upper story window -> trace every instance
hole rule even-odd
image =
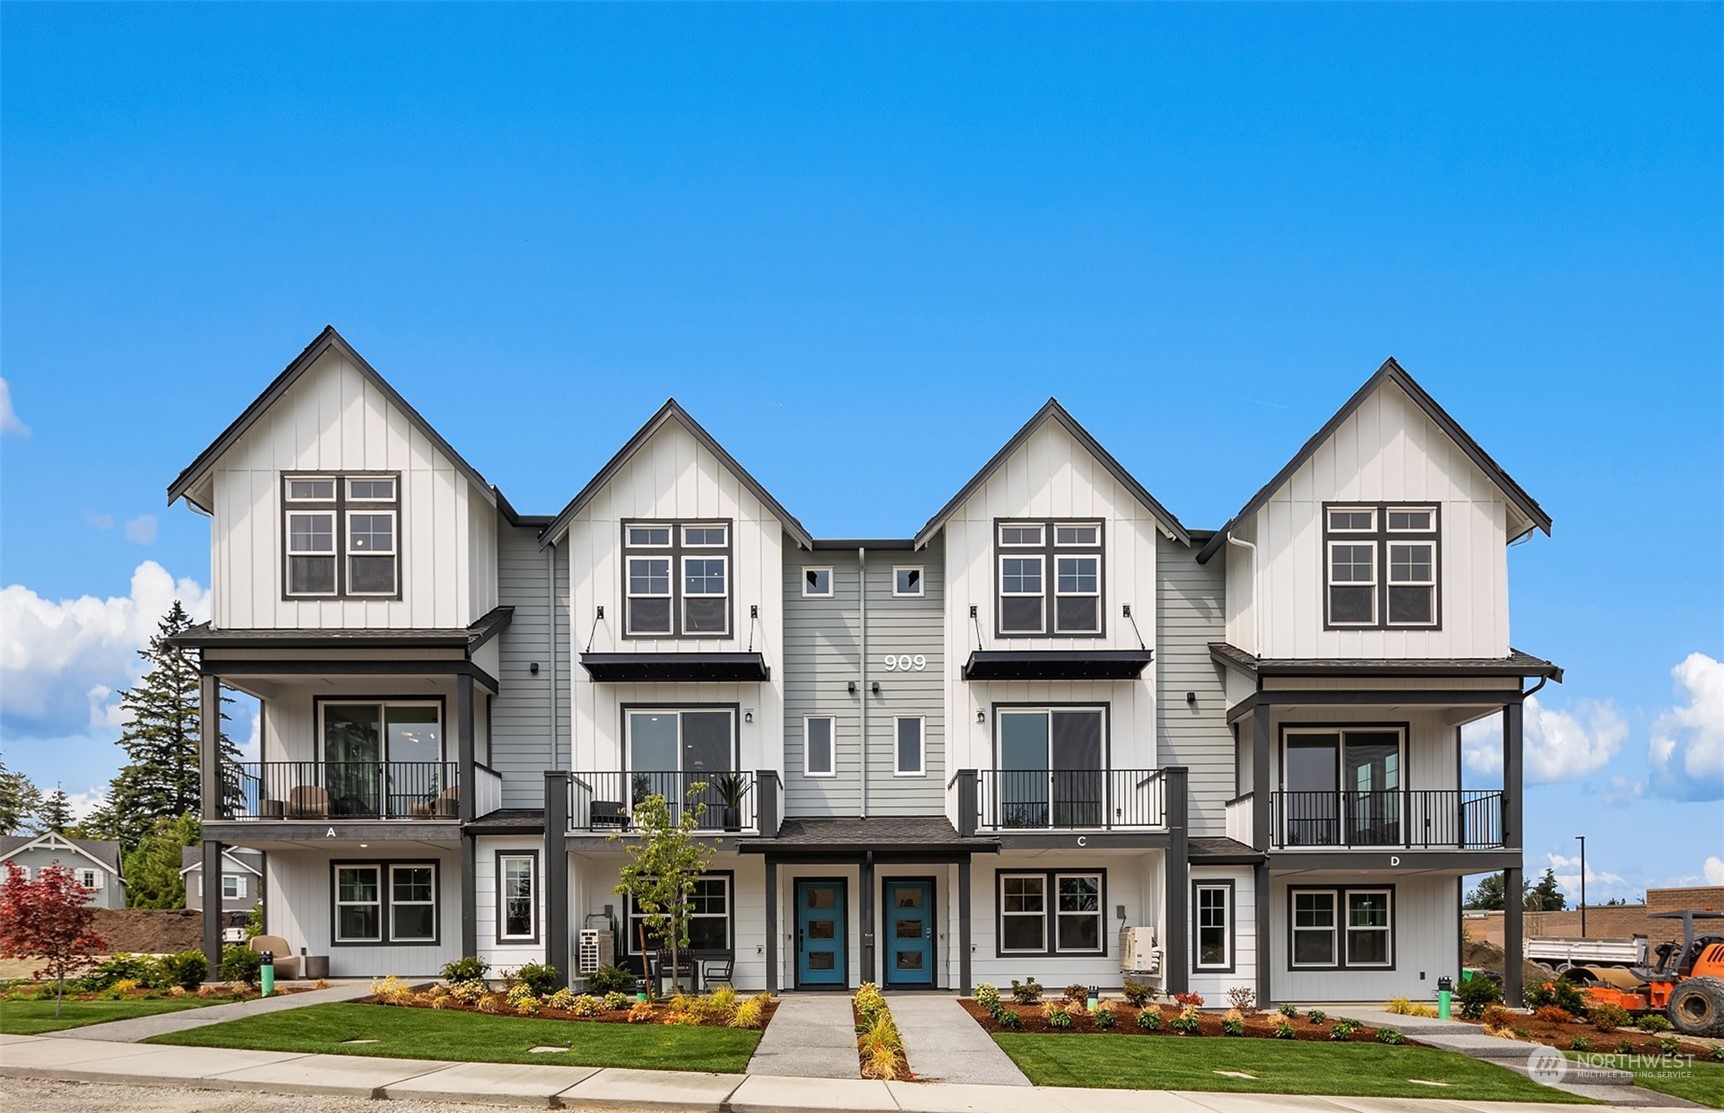
[[[1103,633],[1102,610],[1103,554],[1101,521],[1002,521],[997,524],[997,632],[1001,637],[1056,636],[1096,636]]]
[[[812,597],[829,598],[833,596],[832,572],[831,567],[810,567],[803,570],[802,593],[804,597]]]
[[[625,637],[721,637],[730,634],[732,610],[732,528],[730,522],[684,522],[628,523],[624,527],[625,554],[624,561]]]
[[[1377,504],[1325,505],[1325,593],[1326,625],[1330,628],[1437,628],[1440,624],[1438,583],[1439,511],[1436,505]]]
[[[919,566],[894,566],[893,595],[897,597],[920,597],[924,594],[923,583],[923,568]]]
[[[400,499],[398,475],[289,475],[282,477],[285,522],[284,595],[289,598],[343,597],[398,598],[400,594]]]

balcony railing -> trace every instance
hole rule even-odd
[[[977,830],[1098,830],[1160,828],[1167,824],[1166,776],[1161,769],[1058,770],[991,770],[977,770]]]
[[[1375,847],[1474,849],[1502,848],[1505,844],[1502,817],[1502,790],[1443,789],[1437,790],[1323,791],[1278,791],[1271,794],[1271,832],[1276,848]]]
[[[459,767],[457,762],[352,762],[272,761],[225,763],[223,771],[223,819],[349,820],[422,819],[459,819]]]
[[[635,806],[652,794],[665,798],[673,824],[679,822],[687,809],[700,807],[699,831],[759,833],[760,829],[759,775],[752,771],[727,772],[638,771],[576,772],[569,774],[568,802],[569,830],[608,833],[629,830],[632,826]]]

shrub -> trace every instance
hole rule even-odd
[[[1175,1001],[1184,1007],[1201,1007],[1204,1003],[1203,996],[1194,992],[1182,992],[1174,995]]]
[[[885,1000],[877,986],[873,982],[862,983],[854,996],[853,1003],[864,1024],[872,1026],[881,1015],[888,1012]]]
[[[872,1045],[869,1050],[867,1063],[862,1072],[865,1076],[885,1081],[895,1080],[898,1076],[898,1062],[900,1053],[898,1049],[882,1043]]]
[[[650,1003],[637,1001],[628,1011],[626,1019],[628,1023],[650,1023],[656,1021],[656,1011]]]
[[[765,1022],[765,1005],[771,1001],[771,996],[764,992],[739,1003],[729,1023],[730,1028],[753,1029],[760,1028]]]
[[[1584,1052],[1590,1050],[1590,1041],[1583,1035],[1577,1035],[1571,1039],[1569,1049],[1575,1051]]]
[[[1376,1038],[1378,1042],[1389,1045],[1401,1045],[1405,1043],[1405,1036],[1396,1028],[1384,1028],[1379,1030]]]
[[[1526,1006],[1534,1010],[1547,1006],[1558,1006],[1574,1016],[1586,1016],[1588,1011],[1588,1002],[1575,984],[1564,978],[1527,988],[1523,995]]]
[[[1713,1045],[1711,1049],[1711,1058],[1715,1061],[1724,1062],[1724,1043],[1717,1045]]]
[[[1278,1039],[1296,1039],[1296,1033],[1295,1026],[1284,1016],[1276,1025],[1274,1031],[1274,1037]]]
[[[1067,984],[1063,992],[1063,999],[1070,1003],[1086,1006],[1089,994],[1088,986],[1080,983]]]
[[[1633,1042],[1627,1039],[1623,1039],[1616,1044],[1614,1049],[1617,1054],[1626,1055],[1630,1055],[1635,1054],[1635,1048]]]
[[[1282,1016],[1290,1020],[1298,1018],[1300,1014],[1298,1008],[1294,1005],[1290,1003],[1286,1003],[1279,1007],[1279,1011]]]
[[[615,990],[605,992],[602,998],[603,1009],[614,1011],[630,1008],[634,1000],[628,993]]]
[[[1424,1018],[1435,1018],[1439,1015],[1437,1007],[1428,1003],[1419,1003],[1413,1005],[1408,1015]]]
[[[550,995],[564,985],[564,980],[559,970],[554,965],[539,963],[529,963],[520,967],[515,973],[520,982],[530,987],[535,995],[542,997]]]
[[[976,987],[975,998],[978,1003],[991,1012],[999,1006],[1000,998],[998,988],[985,982]]]
[[[889,1012],[880,1012],[867,1028],[858,1038],[857,1043],[858,1048],[871,1057],[881,1048],[886,1048],[896,1055],[902,1052],[903,1046],[901,1036]]]
[[[1043,1007],[1043,1015],[1049,1027],[1055,1030],[1069,1030],[1074,1026],[1071,1014],[1065,1005],[1060,1003],[1049,1003]]]
[[[724,985],[714,990],[705,1000],[706,1011],[718,1019],[728,1020],[735,1012],[739,1002],[738,992],[732,986]]]
[[[1482,1011],[1478,1018],[1486,1029],[1507,1029],[1513,1015],[1505,1008],[1499,1005],[1488,1005]]]
[[[1648,1013],[1634,1019],[1634,1026],[1643,1032],[1652,1033],[1669,1032],[1673,1025],[1665,1016],[1655,1013]]]
[[[488,994],[478,1002],[478,1011],[489,1014],[495,1014],[500,1012],[502,1008],[497,997]]]
[[[599,1012],[599,1001],[589,994],[582,994],[577,996],[572,996],[568,1004],[564,1006],[571,1015],[578,1017],[593,1017]]]
[[[389,1005],[404,1006],[411,1003],[413,994],[409,987],[394,975],[381,978],[374,978],[370,985],[370,991],[379,1002]]]
[[[1105,1030],[1113,1028],[1116,1022],[1116,1017],[1111,1007],[1105,1003],[1098,1001],[1096,1007],[1089,1012],[1093,1024],[1099,1030]]]
[[[1148,984],[1138,983],[1127,979],[1124,984],[1123,991],[1125,1000],[1134,1007],[1141,1008],[1154,996],[1155,992],[1154,988]]]
[[[1629,1025],[1631,1018],[1626,1009],[1612,1003],[1602,1003],[1593,1006],[1588,1017],[1595,1028],[1601,1032],[1608,1032]]]
[[[672,996],[667,1003],[668,1010],[674,1014],[690,1014],[696,1011],[695,999],[688,994],[679,992]]]
[[[448,986],[450,996],[460,1003],[470,1005],[476,1005],[488,997],[489,991],[484,982],[476,979],[452,981]]]
[[[702,1016],[698,1011],[671,1012],[665,1015],[662,1022],[667,1025],[680,1026],[699,1026],[702,1022]]]
[[[1244,1036],[1244,1029],[1243,1016],[1239,1009],[1235,1008],[1229,1010],[1224,1016],[1221,1022],[1221,1028],[1224,1035],[1233,1036]]]
[[[446,989],[441,991],[434,993],[430,1003],[430,1008],[437,1010],[446,1009],[453,998]]]
[[[1140,1011],[1136,1018],[1136,1026],[1146,1031],[1158,1031],[1162,1024],[1162,1015],[1159,1007],[1151,1006]]]
[[[1404,996],[1392,997],[1387,1004],[1386,1011],[1391,1014],[1398,1015],[1409,1015],[1412,1005],[1410,999]]]
[[[510,1007],[518,1009],[523,1004],[529,1001],[537,1002],[539,996],[527,982],[516,982],[507,992],[506,999]]]
[[[77,992],[97,992],[107,989],[119,980],[128,980],[139,986],[152,987],[168,982],[163,966],[159,961],[148,956],[119,952],[70,983]]]
[[[171,986],[168,992],[170,997],[176,999],[180,999],[186,997],[189,991],[184,987],[179,985]]]
[[[249,986],[256,986],[260,975],[261,955],[242,945],[232,944],[223,948],[219,971],[219,975],[224,981],[244,983]]]
[[[600,966],[587,976],[587,988],[590,993],[601,996],[616,992],[632,995],[636,990],[639,980],[632,972],[614,965]]]
[[[1309,1022],[1314,1025],[1320,1025],[1324,1024],[1327,1018],[1326,1013],[1320,1009],[1313,1008],[1309,1010],[1306,1015]]]
[[[1015,1030],[1021,1027],[1021,1016],[1014,1010],[1002,1010],[995,1018],[1002,1029]]]
[[[1329,1040],[1336,1042],[1348,1042],[1355,1028],[1349,1026],[1347,1021],[1338,1021],[1329,1029]]]
[[[1503,1000],[1501,987],[1495,980],[1476,975],[1472,978],[1462,982],[1455,995],[1458,1000],[1462,1017],[1469,1020],[1479,1020],[1485,1008],[1493,1004],[1500,1004]]]
[[[1256,1000],[1254,987],[1243,985],[1231,987],[1228,991],[1228,997],[1232,1009],[1237,1011],[1244,1015],[1253,1015],[1256,1011]]]
[[[1572,1013],[1558,1005],[1549,1004],[1535,1008],[1533,1012],[1533,1018],[1539,1022],[1564,1024],[1572,1022],[1573,1018]]]
[[[121,979],[116,981],[104,991],[103,997],[112,1000],[123,1000],[128,993],[140,988],[139,982],[132,979]]]
[[[1171,1029],[1182,1034],[1197,1034],[1200,1029],[1199,1013],[1194,1005],[1188,1005],[1168,1024]]]
[[[541,1012],[542,1006],[537,996],[529,996],[514,1004],[516,1014],[522,1016],[536,1016]]]
[[[547,1006],[558,1010],[567,1011],[576,997],[571,989],[565,986],[558,989],[549,996],[546,1001]]]
[[[1530,1029],[1523,1027],[1514,1027],[1509,1030],[1516,1038],[1524,1039],[1528,1038],[1532,1035]]]
[[[1681,1045],[1679,1039],[1673,1036],[1659,1038],[1658,1045],[1661,1055],[1668,1057],[1675,1057],[1681,1055]]]
[[[489,963],[475,956],[468,956],[446,963],[441,970],[441,976],[446,983],[452,986],[459,982],[482,981],[490,970]]]
[[[164,980],[168,985],[194,991],[208,977],[208,962],[201,951],[191,950],[169,955],[160,960]]]
[[[1022,983],[1013,978],[1011,992],[1015,1001],[1021,1004],[1032,1005],[1040,1002],[1044,991],[1043,987],[1037,983],[1033,976]]]

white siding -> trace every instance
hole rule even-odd
[[[1263,601],[1261,656],[1269,658],[1499,658],[1507,655],[1509,642],[1506,538],[1511,514],[1518,522],[1520,514],[1468,456],[1396,386],[1387,383],[1361,405],[1258,511],[1247,535],[1257,543]],[[1440,505],[1440,630],[1324,630],[1323,502],[1353,501],[1367,502],[1433,502]],[[1251,650],[1249,553],[1230,549],[1228,638]]]
[[[495,604],[495,540],[469,536],[494,512],[487,493],[475,488],[445,455],[354,366],[333,351],[324,355],[221,457],[213,471],[212,562],[213,624],[218,628],[449,628],[467,625]],[[399,525],[401,600],[282,600],[283,520],[281,473],[296,472],[392,471],[401,473],[401,518]]]
[[[266,857],[266,933],[283,937],[294,950],[330,956],[330,977],[369,977],[376,976],[429,977],[437,975],[442,965],[460,956],[461,863],[459,850],[420,843],[374,843],[365,849],[350,841],[337,849],[271,850]],[[333,861],[359,862],[436,862],[439,900],[439,939],[434,945],[332,945]]]
[[[1206,1007],[1225,1007],[1229,1004],[1228,991],[1237,986],[1255,987],[1257,953],[1254,872],[1250,866],[1210,867],[1194,866],[1190,871],[1190,882],[1223,880],[1233,882],[1232,896],[1233,968],[1230,972],[1203,972],[1196,969],[1197,942],[1196,937],[1196,901],[1194,895],[1188,897],[1188,915],[1190,920],[1188,949],[1192,970],[1189,980],[1189,990],[1204,996]]]
[[[543,839],[530,836],[481,837],[476,840],[475,889],[476,948],[479,955],[491,964],[493,978],[527,963],[545,962],[547,914]],[[516,941],[498,942],[498,900],[497,855],[507,851],[531,851],[536,855],[536,914],[538,921],[538,943],[525,943]]]
[[[450,676],[403,675],[396,677],[368,677],[334,676],[309,683],[248,682],[248,688],[265,700],[261,724],[262,761],[318,761],[324,759],[318,721],[318,703],[351,699],[362,702],[373,699],[442,702],[443,762],[455,762],[459,754],[459,733],[455,717],[456,699],[455,682]]]
[[[1275,1001],[1342,1002],[1383,1002],[1394,996],[1433,1000],[1438,976],[1459,977],[1459,939],[1460,899],[1456,876],[1408,875],[1389,872],[1350,871],[1327,874],[1318,873],[1272,878],[1270,947],[1272,996]],[[1393,886],[1393,970],[1290,970],[1288,963],[1288,885],[1299,887],[1354,887]]]

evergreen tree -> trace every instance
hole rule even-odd
[[[139,684],[121,694],[121,707],[128,725],[118,742],[129,760],[113,778],[105,805],[93,814],[86,828],[118,840],[127,851],[137,846],[158,819],[200,813],[200,670],[197,652],[172,645],[167,640],[192,625],[190,617],[177,599],[140,655],[149,665]],[[238,761],[238,749],[223,731],[219,744],[220,752],[227,761]]]
[[[1561,910],[1566,907],[1566,899],[1559,887],[1552,868],[1547,868],[1538,883],[1530,888],[1525,895],[1525,909],[1529,911],[1552,911]]]
[[[73,820],[69,799],[63,789],[57,786],[55,790],[45,797],[37,813],[36,820],[33,826],[37,833],[51,832],[64,835],[73,824]]]
[[[201,841],[201,824],[196,814],[187,814],[171,819],[157,819],[151,831],[123,859],[123,872],[127,881],[126,898],[128,907],[166,909],[185,908],[185,880],[181,872],[184,847],[196,845]]]
[[[1465,908],[1473,910],[1502,910],[1504,906],[1504,874],[1500,872],[1482,877],[1476,888],[1469,893],[1464,904]]]
[[[25,774],[7,769],[0,758],[0,834],[17,834],[37,812],[41,805],[41,793]]]

